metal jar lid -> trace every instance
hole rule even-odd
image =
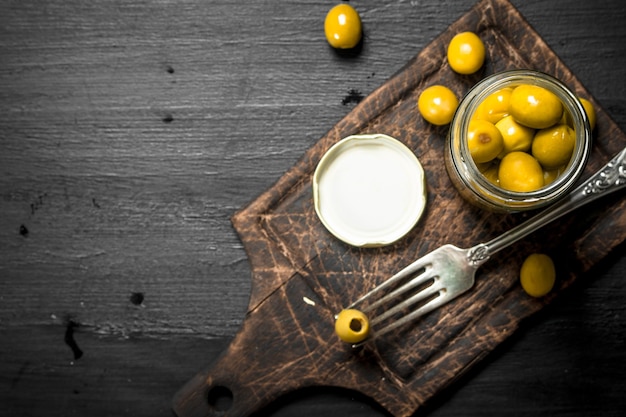
[[[426,186],[424,170],[414,153],[398,140],[382,134],[348,136],[332,146],[320,160],[313,177],[313,193],[315,209],[319,218],[329,232],[339,239],[351,245],[361,247],[372,247],[388,245],[400,239],[414,227],[423,213],[426,202]]]

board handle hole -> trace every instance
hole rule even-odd
[[[228,388],[220,385],[210,388],[208,393],[207,398],[209,405],[217,411],[224,412],[228,410],[232,407],[233,401],[233,395],[232,391]]]

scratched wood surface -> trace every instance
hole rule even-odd
[[[525,67],[549,73],[567,84],[579,96],[593,98],[507,0],[482,0],[413,58],[400,71],[366,98],[324,136],[275,185],[233,216],[233,223],[242,240],[252,266],[252,289],[248,313],[241,330],[221,359],[190,381],[175,397],[175,411],[179,417],[202,417],[220,414],[206,397],[214,397],[216,390],[231,394],[234,402],[227,415],[233,417],[246,416],[289,392],[311,386],[336,386],[364,393],[397,417],[408,417],[488,354],[517,329],[520,321],[538,311],[626,239],[626,201],[621,194],[605,200],[601,206],[590,206],[549,225],[495,257],[478,271],[473,290],[409,325],[403,326],[356,351],[333,335],[333,315],[421,255],[448,243],[464,248],[492,239],[528,216],[520,215],[498,215],[477,209],[463,200],[453,187],[441,162],[447,129],[425,123],[414,107],[419,95],[429,85],[444,84],[462,97],[478,80],[494,72]],[[311,185],[313,171],[327,150],[341,138],[360,133],[385,133],[403,142],[419,157],[426,174],[428,199],[423,219],[406,237],[384,249],[352,248],[337,240],[324,229],[313,208]],[[557,284],[549,297],[535,299],[527,296],[519,285],[519,268],[525,257],[534,252],[551,254],[559,271]],[[460,77],[446,65],[445,49],[455,33],[472,31],[482,38],[487,48],[485,64],[479,73]],[[605,111],[596,103],[598,123],[585,175],[591,175],[626,146],[626,135],[605,115]]]
[[[269,187],[362,98],[400,69],[405,62],[472,6],[474,2],[351,2],[362,11],[367,36],[362,52],[356,57],[336,56],[321,38],[320,25],[329,3],[296,1],[272,4],[243,2],[24,2],[2,1],[0,20],[0,168],[0,323],[1,415],[171,415],[170,401],[177,389],[198,370],[224,350],[242,323],[250,294],[250,268],[240,242],[228,218]],[[619,415],[624,408],[624,283],[623,245],[566,293],[449,390],[435,398],[421,415]],[[619,1],[594,4],[566,0],[551,2],[513,2],[622,129],[626,127],[624,29],[625,8]],[[316,415],[340,412],[346,415],[384,415],[383,411],[350,391],[310,390],[283,398],[260,413],[264,415]]]

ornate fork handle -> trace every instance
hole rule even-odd
[[[479,244],[469,249],[468,256],[470,264],[478,267],[488,260],[490,256],[516,242],[531,233],[562,216],[590,202],[623,188],[626,184],[626,147],[602,168],[574,190],[563,199],[521,224],[488,242]]]
[[[622,186],[626,183],[626,147],[617,155],[604,167],[587,181],[581,191],[584,195],[595,194],[601,195],[607,191],[610,192],[612,187],[620,188]]]

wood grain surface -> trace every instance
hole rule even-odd
[[[397,417],[407,417],[487,355],[518,328],[519,322],[537,311],[626,239],[626,202],[621,194],[597,206],[586,207],[548,226],[540,232],[502,252],[479,270],[472,290],[434,312],[355,351],[333,335],[333,315],[421,255],[448,243],[464,248],[492,239],[528,216],[520,215],[501,215],[479,210],[464,201],[451,183],[441,162],[447,128],[427,124],[415,109],[416,100],[428,85],[443,84],[462,96],[483,77],[503,70],[527,68],[549,73],[566,83],[579,96],[593,98],[507,0],[482,0],[432,41],[388,81],[374,91],[323,137],[276,184],[233,217],[233,223],[242,240],[252,266],[252,289],[248,312],[239,334],[218,362],[192,380],[175,397],[175,411],[179,417],[202,417],[216,414],[208,400],[218,389],[234,397],[228,416],[246,416],[289,392],[311,386],[336,386],[364,393]],[[407,236],[386,248],[351,248],[330,235],[316,216],[311,189],[314,170],[327,150],[345,136],[376,133],[389,134],[401,141],[419,157],[426,173],[428,201],[423,219]],[[529,253],[548,253],[555,261],[560,279],[549,297],[529,298],[519,284],[519,267]],[[478,34],[486,44],[486,62],[479,73],[460,77],[446,64],[445,51],[454,34],[466,31]],[[596,102],[598,121],[586,175],[596,171],[626,146],[626,134],[620,131]],[[546,236],[560,236],[559,240],[549,241]]]
[[[172,415],[169,402],[180,386],[225,349],[242,324],[251,292],[250,265],[229,218],[268,188],[358,102],[398,71],[406,62],[473,5],[473,1],[350,2],[362,13],[366,35],[362,50],[354,56],[339,56],[326,45],[320,28],[329,2],[152,2],[2,1],[0,20],[0,170],[0,317],[1,415]],[[419,415],[620,415],[624,407],[624,275],[626,271],[622,245],[540,314],[524,323],[522,329],[459,381],[421,410]],[[621,128],[626,128],[624,25],[626,10],[620,1],[593,3],[563,0],[551,2],[512,2]],[[291,394],[261,411],[260,415],[385,415],[384,411],[363,397],[341,390],[319,389]]]

